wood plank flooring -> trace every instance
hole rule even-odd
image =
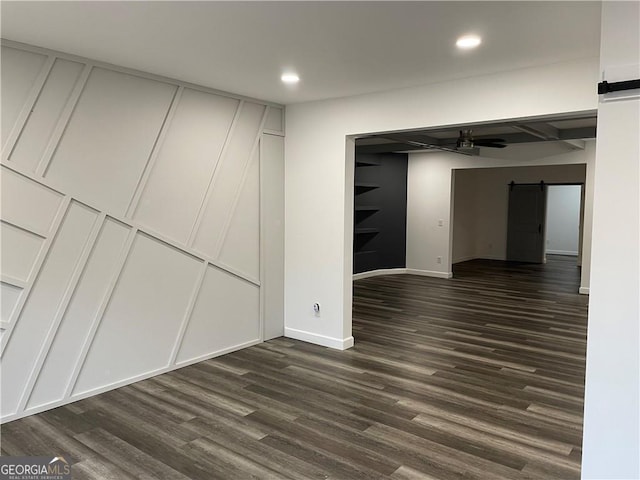
[[[354,348],[343,352],[281,338],[1,426],[2,455],[40,455],[67,454],[76,462],[72,469],[73,479],[326,479],[576,479],[580,476],[587,297],[576,295],[580,273],[571,257],[551,257],[547,265],[514,265],[493,261],[472,261],[456,265],[454,280],[397,275],[364,279],[354,283]]]

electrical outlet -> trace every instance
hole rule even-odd
[[[444,223],[443,219],[439,219],[438,222],[438,226],[441,227],[445,224]]]
[[[438,256],[436,260],[437,264],[441,264],[442,262],[442,257],[440,256]]]

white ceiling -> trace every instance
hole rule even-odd
[[[118,1],[96,2],[15,2],[2,0],[1,5],[1,30],[3,38],[45,47],[240,94],[286,104],[386,90],[532,66],[599,56],[600,2],[367,2],[122,2]],[[460,52],[454,45],[456,37],[467,32],[482,35],[483,43],[476,51]],[[285,68],[299,72],[301,83],[295,87],[286,87],[278,79]],[[482,95],[482,92],[464,92],[469,95]]]

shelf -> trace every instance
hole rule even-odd
[[[379,207],[371,206],[355,206],[354,209],[356,212],[361,211],[378,211],[380,210]]]
[[[376,228],[355,228],[355,233],[356,235],[361,234],[376,234],[380,232],[380,230]]]
[[[380,187],[378,184],[364,183],[355,183],[354,188],[355,186],[355,194],[358,195],[366,192],[372,190],[376,189]]]
[[[359,255],[374,254],[378,252],[377,250],[365,250],[367,251],[362,251],[354,252],[354,255]]]
[[[356,166],[359,167],[378,166],[381,164],[367,161],[360,160],[356,160]]]

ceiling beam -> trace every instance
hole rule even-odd
[[[398,136],[394,134],[389,134],[385,135],[380,135],[381,138],[387,139],[393,141],[397,141],[405,144],[409,146],[414,146],[421,150],[437,150],[466,155],[473,155],[475,152],[469,152],[461,149],[461,150],[448,147],[436,144],[423,142],[409,139],[402,136]]]
[[[563,130],[559,130],[560,140],[574,149],[584,150],[586,145],[584,138],[595,138],[596,134],[596,126],[591,127],[586,127]]]
[[[418,134],[409,132],[399,135],[395,135],[392,137],[386,137],[399,141],[399,140],[422,143],[433,145],[443,145],[443,139],[434,138],[429,136],[425,134],[419,133]],[[456,135],[454,142],[458,138]]]
[[[365,154],[386,153],[407,151],[420,150],[424,149],[424,147],[420,147],[403,143],[386,143],[382,144],[356,145],[356,152],[361,154]]]
[[[560,130],[560,140],[586,139],[596,139],[596,126],[591,126],[589,127],[584,127],[568,129],[564,129]]]
[[[356,151],[359,153],[383,153],[403,151],[423,150],[427,147],[418,144],[425,144],[437,146],[441,144],[441,140],[421,134],[414,134],[410,132],[408,133],[382,135],[378,135],[367,138],[372,139],[378,138],[382,141],[387,140],[392,140],[392,143],[370,144],[359,145],[356,139]]]
[[[518,130],[529,134],[539,138],[545,141],[551,141],[560,139],[560,133],[558,129],[548,124],[544,123],[529,123],[523,124],[514,125],[513,128]]]
[[[573,149],[584,150],[586,146],[586,142],[583,140],[578,140],[562,140],[562,142],[572,147]]]
[[[490,138],[502,138],[507,145],[511,144],[530,143],[546,141],[562,141],[575,148],[584,149],[584,139],[591,139],[596,137],[596,127],[592,126],[566,129],[559,129],[549,126],[552,130],[548,130],[546,135],[538,131],[536,136],[531,131],[524,132],[488,135],[474,136],[474,140],[479,141]],[[356,139],[357,153],[382,153],[424,150],[424,146],[412,145],[411,142],[441,146],[454,146],[458,136],[446,138],[436,138],[416,132],[392,134],[392,137],[381,135],[379,137],[394,141],[391,143],[359,145]],[[545,140],[544,136],[549,137],[551,133],[558,138]]]

